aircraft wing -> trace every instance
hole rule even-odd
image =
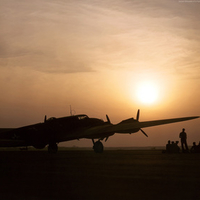
[[[198,116],[193,116],[193,117],[175,118],[170,119],[166,119],[150,121],[139,122],[139,121],[132,119],[127,120],[127,123],[125,119],[124,123],[123,121],[120,123],[113,126],[115,127],[112,128],[115,133],[127,133],[136,132],[136,130],[140,130],[142,128],[155,126],[178,122],[190,120],[195,119],[200,117]]]
[[[88,129],[83,132],[85,133],[80,133],[79,137],[82,138],[105,138],[105,137],[113,135],[115,133],[133,133],[138,131],[142,128],[148,127],[161,125],[166,124],[173,123],[190,120],[197,118],[200,118],[197,116],[193,117],[189,117],[179,118],[168,119],[149,121],[140,122],[138,121],[133,119],[133,118],[126,120],[123,121],[115,125],[111,124],[109,124],[102,126],[93,127]]]
[[[179,118],[168,119],[160,120],[150,121],[144,122],[140,122],[140,128],[155,126],[166,124],[179,122],[184,121],[191,120],[196,118],[200,118],[197,116],[193,117],[191,117]]]

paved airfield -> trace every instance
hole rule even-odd
[[[1,183],[0,192],[0,198],[4,200],[9,199],[43,200],[44,199],[72,199],[77,200],[112,199],[160,199],[200,199],[200,154],[162,154],[162,150],[105,150],[103,154],[97,154],[90,150],[62,150],[55,154],[51,155],[44,151],[6,151],[0,150],[0,179]]]

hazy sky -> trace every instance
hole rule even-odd
[[[90,117],[106,119],[105,115],[108,114],[113,123],[117,123],[126,118],[135,117],[138,108],[141,109],[140,121],[148,120],[200,115],[200,25],[200,1],[194,1],[154,0],[150,1],[118,0],[79,0],[72,1],[58,0],[37,0],[33,1],[21,0],[0,0],[0,94],[0,127],[17,127],[43,121],[44,115],[59,117],[69,115],[70,104],[77,114],[86,114]],[[116,135],[108,139],[104,146],[122,146],[165,145],[168,139],[173,140],[178,140],[178,134],[184,126],[188,135],[188,143],[200,142],[200,121],[198,119],[193,121],[144,129],[149,135],[149,139],[139,132],[132,135]],[[143,104],[137,97],[136,92],[139,86],[145,82],[155,84],[158,91],[158,100],[151,104]],[[92,145],[91,141],[82,140],[66,143],[67,145],[86,146]]]

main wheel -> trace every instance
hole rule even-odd
[[[48,147],[48,152],[51,153],[57,153],[58,149],[58,147],[56,143],[50,143]]]
[[[95,141],[93,148],[96,154],[97,153],[102,153],[104,148],[102,142],[98,141],[96,143]]]

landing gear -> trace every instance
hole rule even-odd
[[[49,153],[54,154],[52,153],[57,153],[58,149],[58,147],[56,143],[49,143],[48,150]]]
[[[94,145],[93,146],[94,152],[97,153],[102,153],[104,149],[102,142],[99,141],[95,142],[93,141],[95,140],[92,140]]]

